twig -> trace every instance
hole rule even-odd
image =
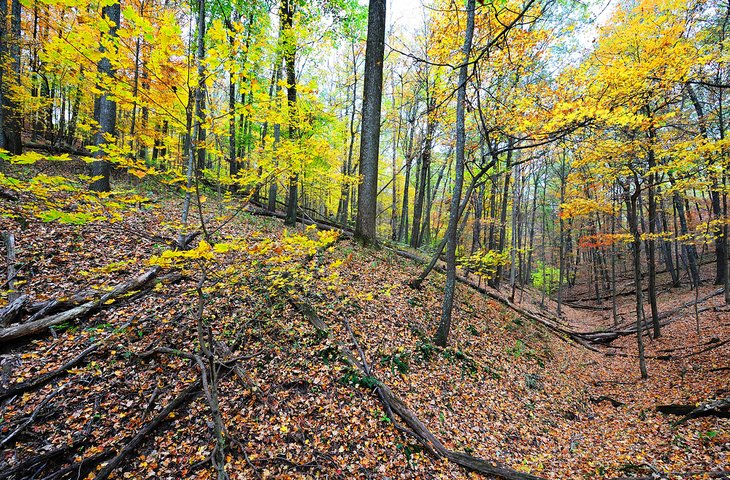
[[[215,344],[211,327],[207,326],[207,343],[204,334],[203,316],[205,303],[204,299],[203,288],[206,278],[205,268],[201,264],[201,276],[197,286],[198,300],[197,318],[196,322],[199,345],[208,362],[207,368],[200,357],[196,357],[196,362],[200,368],[203,387],[211,412],[216,446],[211,456],[211,462],[217,473],[218,480],[225,480],[229,478],[225,470],[225,443],[224,432],[225,428],[219,406],[218,395],[218,381],[216,369],[216,362],[214,352]],[[210,374],[210,383],[207,379]]]
[[[25,422],[19,426],[10,434],[1,441],[0,442],[0,447],[11,440],[18,434],[34,421],[37,416],[43,409],[55,396],[66,388],[65,384],[64,386],[56,389],[46,396],[41,402],[33,411],[32,413]]]
[[[93,480],[105,480],[118,467],[128,454],[134,450],[144,438],[158,427],[169,415],[172,412],[190,400],[197,394],[202,381],[198,379],[187,387],[176,397],[156,416],[125,444],[118,454],[97,473]]]
[[[88,347],[75,357],[60,366],[54,370],[46,373],[34,379],[11,386],[5,391],[0,394],[0,401],[37,388],[42,386],[54,378],[64,373],[64,372],[80,363],[91,353],[97,350],[100,346],[102,342],[97,342]]]
[[[144,422],[147,416],[151,410],[153,406],[155,400],[158,394],[159,390],[159,385],[156,385],[150,397],[150,399],[144,411],[140,421]]]
[[[19,294],[15,289],[15,278],[17,273],[16,266],[15,239],[14,235],[9,232],[5,231],[1,233],[6,246],[7,266],[7,279],[6,283],[9,289],[8,298],[8,302],[11,303],[18,298]]]

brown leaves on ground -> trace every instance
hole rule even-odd
[[[690,403],[728,396],[728,344],[697,354],[713,337],[725,341],[730,335],[728,311],[700,314],[701,336],[696,336],[693,316],[688,314],[664,328],[662,339],[646,342],[650,380],[639,381],[634,336],[618,339],[610,350],[626,356],[607,356],[568,344],[463,286],[459,287],[450,347],[437,349],[430,341],[439,317],[443,277],[435,274],[419,292],[406,286],[418,268],[386,250],[366,251],[345,240],[313,258],[293,260],[323,264],[297,294],[314,307],[333,331],[330,337],[317,334],[284,298],[266,294],[266,286],[247,283],[240,276],[219,274],[231,266],[246,271],[251,252],[235,252],[220,256],[207,294],[204,315],[218,340],[227,343],[250,382],[222,369],[219,393],[227,440],[227,473],[234,478],[467,478],[471,475],[448,462],[431,458],[416,441],[393,429],[367,378],[357,377],[339,362],[336,342],[350,342],[342,320],[347,317],[377,378],[392,387],[449,448],[463,451],[548,478],[598,478],[648,472],[646,464],[665,472],[728,469],[728,419],[701,418],[672,429],[672,419],[655,412],[655,404]],[[112,454],[200,374],[193,360],[173,354],[138,355],[159,346],[192,353],[199,351],[194,330],[196,273],[191,270],[183,281],[122,302],[76,324],[58,327],[52,335],[2,347],[3,388],[52,370],[99,340],[103,343],[86,361],[39,389],[2,402],[0,440],[18,428],[55,391],[32,422],[1,448],[0,471],[8,471],[44,452],[67,446],[68,451],[33,468],[42,476],[106,451]],[[66,296],[90,287],[102,288],[140,272],[172,232],[161,228],[160,208],[130,213],[122,223],[79,226],[32,222],[16,233],[19,263],[23,263],[24,291],[39,300]],[[115,478],[210,478],[214,473],[208,460],[214,446],[209,408],[202,395],[174,413],[115,471]],[[219,234],[249,239],[281,238],[282,229],[276,220],[247,217],[227,224]],[[590,402],[606,395],[625,405]],[[656,358],[672,347],[678,349],[669,361]],[[338,281],[327,267],[339,259]]]

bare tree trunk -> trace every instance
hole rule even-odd
[[[655,227],[656,223],[657,209],[655,195],[655,190],[656,174],[652,172],[656,165],[654,147],[655,132],[651,127],[648,132],[648,137],[650,144],[647,153],[648,166],[650,171],[648,190],[648,219],[649,237],[647,241],[648,285],[648,291],[652,320],[654,338],[659,338],[661,334],[657,301],[656,276],[656,242],[655,237],[656,231]],[[650,115],[648,106],[645,111]]]
[[[198,0],[198,6],[196,60],[199,77],[199,81],[195,91],[190,92],[186,113],[185,152],[187,156],[186,189],[182,214],[182,228],[178,235],[178,246],[183,249],[186,245],[186,231],[192,197],[192,188],[195,181],[195,160],[196,144],[199,139],[201,117],[197,115],[193,119],[193,109],[197,110],[200,105],[197,101],[201,87],[200,83],[204,83],[204,69],[203,60],[205,53],[205,0]]]
[[[4,149],[13,154],[22,154],[22,111],[13,97],[12,86],[20,83],[20,52],[21,30],[21,5],[20,0],[11,0],[7,2],[3,0],[0,4],[0,17],[2,21],[0,28],[0,110],[0,148]],[[7,4],[10,4],[9,18],[10,28],[9,36],[5,30],[8,18]]]
[[[95,135],[94,144],[101,149],[93,153],[95,159],[91,165],[91,177],[100,177],[89,186],[92,191],[106,192],[110,191],[110,177],[111,167],[109,162],[103,159],[105,154],[102,147],[110,141],[104,138],[108,135],[114,136],[116,132],[116,119],[117,113],[116,102],[109,97],[107,93],[108,87],[101,85],[102,94],[96,99],[94,111],[94,119],[98,122],[99,128]],[[120,23],[121,12],[119,2],[102,8],[102,14],[110,24],[108,35],[113,38],[117,35],[117,29]],[[110,77],[104,81],[111,82],[115,74],[113,70],[105,48],[103,44],[100,48],[103,55],[97,66],[99,72],[103,78]]]
[[[376,231],[377,200],[378,166],[383,70],[385,35],[386,7],[386,0],[371,0],[369,4],[368,19],[368,30],[366,47],[363,100],[363,106],[359,171],[363,179],[358,189],[358,205],[355,229],[355,238],[364,244],[377,244]]]
[[[694,245],[689,245],[683,242],[683,249],[684,255],[690,274],[692,287],[698,286],[701,282],[699,274],[699,269],[697,263],[697,253]],[[681,236],[686,236],[689,231],[685,214],[685,206],[678,192],[673,193],[673,200],[676,211],[676,215],[679,221]]]
[[[267,209],[272,212],[276,211],[276,207],[278,188],[278,183],[276,178],[273,178],[269,186]],[[280,144],[281,138],[281,127],[278,121],[274,125],[273,129],[274,131],[274,143],[273,148],[276,150]],[[281,64],[277,59],[277,65],[275,65],[275,70],[276,72],[274,76],[276,85],[275,89],[276,93],[275,96],[277,99],[280,88],[278,79],[281,77]]]
[[[137,36],[135,43],[134,71],[133,76],[133,90],[132,88],[133,104],[132,109],[129,136],[129,145],[132,158],[136,155],[134,143],[136,131],[137,109],[138,107],[137,102],[137,98],[139,94],[140,62],[141,38]]]
[[[612,234],[611,243],[611,292],[612,312],[613,324],[615,328],[618,324],[619,320],[617,305],[616,278],[616,242],[615,238],[616,228],[616,215],[615,212],[611,217],[611,236]],[[614,209],[617,203],[614,200]],[[619,216],[621,213],[619,209]]]
[[[426,135],[423,148],[420,157],[420,168],[418,176],[418,186],[414,203],[414,208],[413,223],[410,246],[414,248],[419,248],[422,244],[422,222],[423,210],[428,188],[428,180],[430,173],[431,154],[433,137],[435,126],[434,112],[432,111],[433,103],[429,100],[427,115],[427,122]]]
[[[634,193],[630,194],[628,185],[623,186],[630,230],[632,237],[633,267],[634,275],[636,306],[637,328],[637,339],[640,371],[642,379],[648,378],[644,352],[643,337],[644,330],[643,325],[643,303],[641,281],[641,265],[640,261],[641,245],[641,238],[638,226],[637,199],[640,194],[640,186],[637,179]]]
[[[197,66],[198,80],[198,84],[195,93],[195,147],[197,159],[197,166],[196,171],[197,175],[202,175],[203,170],[207,167],[207,149],[205,144],[207,136],[205,127],[206,115],[206,75],[205,64],[203,60],[205,56],[206,17],[205,0],[198,0],[198,19],[197,54],[198,62]]]
[[[507,155],[507,162],[504,181],[502,196],[500,219],[500,228],[498,244],[496,249],[501,253],[504,249],[506,236],[506,228],[508,201],[512,167],[511,163],[512,157],[512,151],[510,150]],[[495,275],[492,281],[492,286],[497,289],[499,289],[503,270],[502,264],[498,264]]]
[[[562,314],[562,304],[563,282],[565,270],[565,221],[561,215],[559,218],[559,237],[558,241],[559,255],[559,273],[557,293],[557,315],[559,318]],[[565,164],[566,160],[564,156],[561,161],[560,182],[560,202],[561,206],[565,199],[565,188],[566,180]]]
[[[520,208],[519,203],[520,199],[521,179],[520,165],[519,164],[514,167],[515,171],[514,173],[515,179],[513,186],[512,219],[511,233],[510,272],[509,280],[510,290],[510,301],[514,302],[516,287],[517,254],[519,233],[518,232],[518,225],[520,213]]]
[[[411,172],[412,158],[413,140],[415,129],[415,118],[409,118],[409,126],[408,141],[406,149],[405,158],[406,165],[405,180],[401,213],[401,219],[399,227],[398,238],[398,242],[407,242],[408,238],[409,224],[409,193]]]
[[[535,220],[537,208],[537,201],[538,187],[540,176],[540,172],[538,169],[535,173],[535,177],[533,187],[533,193],[532,197],[533,201],[528,238],[528,246],[526,264],[523,283],[527,284],[531,284],[531,277],[532,265],[533,251],[535,232]]]
[[[229,166],[229,176],[234,177],[238,172],[236,136],[236,83],[235,78],[232,72],[229,72],[229,93],[228,98],[229,120],[228,130],[229,138],[228,152],[229,156],[228,160]],[[229,44],[232,50],[234,46],[234,32],[229,32]],[[235,185],[232,185],[232,189],[236,189]]]
[[[469,67],[467,61],[471,51],[475,13],[475,0],[466,0],[467,20],[464,45],[462,51],[464,60],[459,71],[459,81],[457,93],[456,120],[456,141],[454,191],[451,200],[449,222],[446,236],[447,240],[446,265],[446,282],[444,292],[444,298],[440,323],[435,336],[435,345],[446,346],[450,330],[456,279],[456,244],[458,239],[457,230],[460,210],[461,192],[464,179],[465,161],[465,146],[466,142],[465,121],[466,86]]]
[[[289,141],[294,141],[297,137],[297,91],[295,65],[296,45],[293,30],[294,5],[292,0],[282,0],[280,14],[280,21],[283,23],[285,35],[288,41],[284,44],[284,56],[287,78],[287,100],[289,112],[288,125]],[[286,213],[285,225],[290,226],[295,226],[296,222],[298,206],[298,192],[299,176],[294,165],[295,170],[289,173],[288,186],[288,197]]]

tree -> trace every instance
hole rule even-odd
[[[14,97],[12,87],[20,83],[20,50],[21,28],[21,5],[20,0],[1,0],[0,6],[0,148],[18,155],[22,153],[22,113]],[[7,32],[8,18],[10,26],[9,32]],[[7,11],[8,2],[10,6],[10,12]]]
[[[296,38],[293,30],[294,10],[294,3],[290,0],[282,0],[280,11],[280,21],[284,27],[280,30],[284,37],[282,45],[286,72],[287,86],[288,126],[289,140],[293,142],[297,137],[297,92],[295,67],[296,47]],[[293,227],[296,223],[298,203],[298,188],[299,178],[296,165],[289,174],[288,189],[288,197],[285,224]]]
[[[112,67],[110,56],[112,52],[105,46],[106,42],[102,42],[100,47],[101,57],[97,65],[100,81],[105,83],[98,86],[102,92],[96,101],[94,108],[94,119],[98,124],[98,128],[94,138],[94,143],[97,149],[94,153],[95,160],[91,163],[91,177],[99,177],[91,183],[90,190],[102,192],[110,192],[110,177],[111,165],[105,158],[105,145],[113,144],[116,133],[117,107],[116,101],[109,94],[109,88],[106,84],[113,81],[115,73]],[[116,2],[102,8],[102,15],[110,25],[107,36],[107,42],[111,43],[116,39],[121,15],[121,5]]]
[[[383,78],[383,67],[385,35],[386,0],[371,0],[369,5],[367,42],[366,47],[362,121],[359,172],[362,177],[358,190],[358,204],[355,228],[355,238],[365,244],[373,244],[377,242],[376,233],[378,165],[379,151],[381,107]]]
[[[467,20],[462,51],[463,59],[459,70],[456,111],[456,130],[455,169],[454,186],[450,205],[449,222],[446,237],[447,242],[446,257],[446,281],[441,318],[434,340],[436,345],[443,346],[447,345],[451,322],[456,281],[456,259],[457,229],[459,221],[461,194],[464,179],[466,134],[465,127],[466,88],[468,78],[469,58],[471,52],[474,29],[475,5],[475,0],[467,0],[466,6]]]

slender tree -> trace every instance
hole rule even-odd
[[[297,91],[295,66],[296,56],[296,45],[295,34],[293,30],[294,10],[294,4],[292,0],[282,0],[280,11],[280,21],[283,26],[281,31],[284,37],[282,44],[287,83],[288,127],[288,132],[290,141],[297,139]],[[289,175],[288,184],[288,197],[285,224],[289,226],[296,225],[299,191],[298,193],[299,179],[296,165]]]
[[[456,246],[458,239],[457,230],[459,219],[462,186],[464,181],[466,136],[465,125],[466,86],[468,77],[468,59],[471,51],[474,28],[475,8],[475,0],[467,0],[466,5],[467,20],[464,41],[462,50],[463,58],[459,71],[456,111],[456,138],[454,187],[450,207],[449,222],[446,235],[447,242],[446,257],[446,274],[447,274],[441,318],[434,341],[439,347],[447,344],[450,331],[456,280]]]

